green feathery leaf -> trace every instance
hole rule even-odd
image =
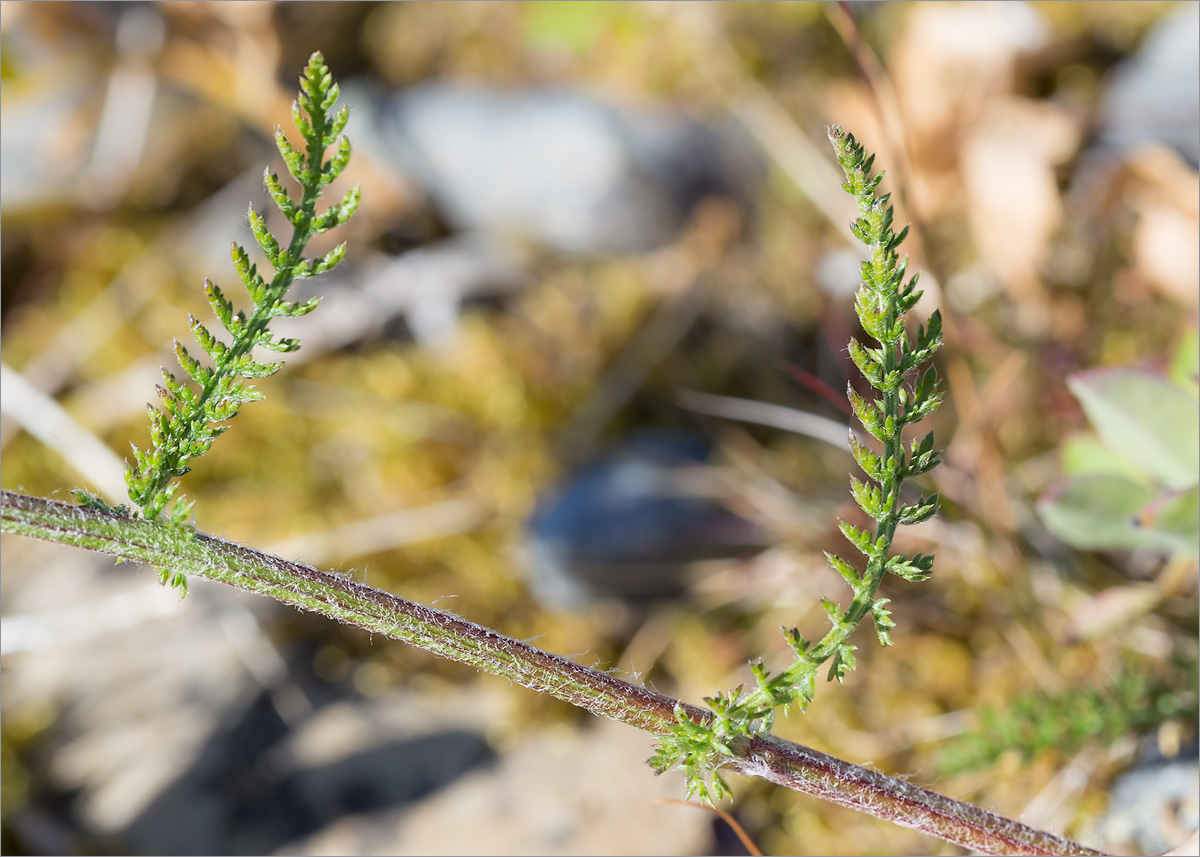
[[[278,352],[292,352],[300,346],[298,340],[275,336],[267,329],[272,318],[302,316],[317,307],[317,298],[291,305],[283,299],[295,279],[328,271],[340,262],[346,250],[343,243],[317,261],[306,260],[303,269],[296,264],[313,235],[346,222],[356,209],[361,196],[357,187],[346,194],[342,201],[318,217],[314,213],[323,191],[347,166],[352,148],[341,135],[350,114],[344,106],[331,118],[329,114],[339,92],[319,52],[310,58],[300,81],[300,94],[292,115],[305,144],[304,154],[294,148],[280,129],[275,132],[276,143],[288,171],[302,187],[298,203],[283,187],[274,171],[266,170],[263,184],[293,232],[285,248],[269,230],[262,215],[251,206],[248,212],[250,229],[274,273],[269,281],[261,275],[240,243],[232,242],[231,259],[253,305],[249,311],[237,311],[218,285],[205,279],[204,290],[212,311],[231,339],[228,345],[211,333],[204,324],[189,315],[189,329],[212,364],[207,366],[176,342],[176,355],[181,368],[197,386],[193,388],[164,369],[162,385],[158,387],[161,408],[149,407],[152,449],[143,451],[134,446],[126,477],[131,498],[147,519],[161,520],[176,491],[176,479],[189,471],[188,461],[205,453],[243,404],[263,398],[263,394],[239,380],[270,376],[281,364],[256,362],[251,353],[257,347]],[[166,521],[180,526],[190,516],[190,503],[177,502]],[[187,586],[181,575],[163,572],[163,582],[182,588]],[[336,152],[327,162],[324,154],[332,146]]]
[[[940,403],[937,372],[932,366],[920,371],[942,342],[942,320],[936,311],[919,330],[914,344],[909,341],[905,316],[920,300],[916,273],[906,283],[907,261],[896,254],[909,229],[893,230],[894,211],[888,195],[876,196],[883,174],[873,174],[874,160],[851,135],[834,126],[828,133],[844,176],[843,188],[855,198],[860,216],[851,223],[851,232],[869,248],[869,258],[860,267],[862,282],[854,304],[861,328],[879,344],[868,346],[852,339],[847,347],[852,361],[879,397],[869,400],[848,385],[847,395],[857,420],[883,447],[883,453],[873,451],[851,433],[850,449],[868,481],[851,477],[851,492],[859,507],[877,523],[874,534],[846,522],[839,522],[839,530],[868,560],[862,573],[835,554],[826,554],[830,566],[852,587],[855,596],[845,610],[827,598],[821,600],[832,627],[819,642],[809,643],[794,629],[783,631],[794,661],[775,677],[759,662],[751,666],[756,688],[708,699],[714,715],[710,723],[696,723],[676,710],[677,725],[661,742],[653,764],[660,770],[677,765],[685,774],[688,792],[710,802],[728,792],[718,772],[733,737],[750,738],[771,728],[776,710],[798,705],[803,709],[813,698],[817,668],[829,660],[828,679],[841,681],[856,666],[855,649],[847,640],[860,622],[870,615],[881,645],[890,645],[894,620],[886,607],[888,599],[875,597],[880,583],[888,572],[912,581],[925,579],[932,570],[933,556],[889,556],[897,526],[925,521],[938,510],[936,493],[907,506],[899,501],[904,480],[926,473],[940,462],[931,433],[906,445],[903,428],[928,416]]]

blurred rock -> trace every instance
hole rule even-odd
[[[453,233],[397,255],[360,256],[351,273],[297,286],[298,298],[323,294],[323,322],[296,325],[281,319],[282,335],[305,335],[305,350],[286,359],[304,361],[325,351],[381,334],[398,318],[420,344],[446,352],[453,346],[462,303],[506,294],[529,283],[538,247],[570,255],[624,254],[652,250],[673,240],[700,203],[715,196],[731,201],[746,216],[753,193],[766,171],[751,142],[732,125],[718,128],[678,112],[621,110],[569,90],[502,92],[474,87],[426,84],[389,99],[361,80],[348,83],[343,92],[354,113],[374,118],[358,124],[354,143],[410,194],[424,192]]]
[[[620,109],[568,90],[501,91],[459,85],[424,84],[389,100],[383,112],[383,131],[400,163],[426,189],[455,228],[513,234],[567,254],[637,253],[669,243],[696,204],[708,196],[725,196],[746,203],[763,174],[762,162],[748,141],[730,127],[719,128],[678,112]]]
[[[1194,740],[1177,755],[1168,759],[1156,751],[1145,753],[1142,762],[1119,777],[1112,787],[1109,811],[1102,824],[1101,831],[1109,848],[1120,847],[1115,853],[1161,854],[1185,842],[1200,824],[1200,762],[1197,758],[1197,747]]]
[[[1145,283],[1186,307],[1194,309],[1200,300],[1195,283],[1200,275],[1200,247],[1196,240],[1200,209],[1197,203],[1200,157],[1200,8],[1190,4],[1162,17],[1146,35],[1138,51],[1114,68],[1103,83],[1096,141],[1081,157],[1073,173],[1068,201],[1077,247],[1089,248],[1082,258],[1099,253],[1098,241],[1117,240],[1129,248],[1133,277],[1123,278],[1129,290],[1124,300],[1136,300],[1137,284]],[[1053,273],[1059,280],[1086,283],[1092,275],[1091,268],[1060,253]],[[1101,231],[1090,235],[1096,223]]]
[[[420,344],[445,351],[453,344],[460,308],[465,301],[506,294],[528,283],[530,276],[524,253],[485,234],[469,233],[425,245],[399,255],[361,254],[366,258],[348,274],[336,274],[329,278],[301,283],[295,293],[301,297],[322,296],[322,318],[314,324],[303,325],[303,319],[280,319],[276,328],[282,335],[305,336],[305,349],[288,356],[288,362],[303,362],[340,347],[381,335],[400,318]]]
[[[1164,17],[1149,31],[1137,53],[1114,68],[1107,79],[1101,107],[1101,137],[1108,145],[1121,149],[1129,149],[1148,142],[1159,142],[1172,147],[1194,168],[1200,163],[1200,6],[1187,3]]]
[[[757,525],[731,511],[722,501],[728,492],[706,461],[710,451],[703,439],[662,432],[638,432],[568,477],[558,489],[540,504],[530,524],[525,563],[533,594],[546,605],[576,609],[601,596],[633,600],[663,598],[679,594],[686,585],[694,563],[708,559],[730,558],[751,554],[768,546],[766,535]]]

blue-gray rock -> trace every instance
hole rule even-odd
[[[544,604],[575,609],[600,596],[636,600],[676,596],[686,585],[692,564],[700,560],[748,555],[766,547],[769,539],[760,527],[729,510],[721,501],[722,488],[706,460],[710,451],[705,441],[686,435],[657,432],[638,432],[571,475],[540,504],[530,524],[524,559],[532,592]]]
[[[1183,844],[1200,823],[1200,761],[1197,757],[1196,743],[1192,741],[1184,752],[1171,759],[1164,759],[1154,754],[1117,778],[1111,792],[1109,809],[1100,826],[1107,844],[1124,849],[1113,853],[1161,854]]]
[[[426,189],[454,228],[513,234],[566,254],[620,254],[648,251],[672,240],[697,202],[711,195],[746,201],[765,173],[760,157],[746,137],[731,126],[719,128],[672,109],[644,110],[620,109],[577,92],[565,90],[503,91],[468,85],[422,84],[390,99],[381,111],[383,138],[402,169]]]
[[[1184,4],[1163,18],[1152,28],[1135,54],[1113,69],[1106,81],[1101,106],[1101,138],[1109,145],[1122,149],[1148,142],[1159,142],[1174,148],[1194,167],[1200,162],[1200,5]]]

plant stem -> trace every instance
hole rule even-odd
[[[667,734],[676,723],[676,709],[697,722],[706,722],[713,714],[520,642],[445,612],[434,610],[351,580],[190,530],[3,490],[0,494],[0,530],[108,554],[219,581],[394,638],[507,678],[517,683],[655,734]],[[758,777],[943,839],[987,854],[1097,855],[1101,852],[810,749],[767,735],[733,742],[730,770]]]
[[[793,743],[766,734],[749,739],[748,746],[736,747],[732,770],[745,775],[757,777],[942,839],[983,854],[1004,855],[1094,855],[1104,854],[1066,838],[1028,826],[980,808]]]

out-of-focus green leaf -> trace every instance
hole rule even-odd
[[[1200,482],[1200,406],[1185,390],[1161,374],[1132,368],[1098,370],[1077,374],[1068,380],[1069,387],[1082,404],[1090,421],[1104,443],[1120,455],[1141,466],[1145,472],[1170,489],[1187,488]]]
[[[1193,321],[1184,331],[1168,369],[1168,377],[1195,396],[1200,395],[1200,323]]]
[[[1143,513],[1166,499],[1149,486],[1121,476],[1097,475],[1068,480],[1047,492],[1038,503],[1038,512],[1049,530],[1064,541],[1078,548],[1094,550],[1130,550],[1140,548],[1197,553],[1196,520],[1192,519],[1190,533],[1161,529],[1164,509],[1153,520],[1153,526],[1148,526]],[[1171,525],[1187,529],[1178,522],[1180,510],[1171,505],[1169,518]]]
[[[1177,538],[1182,548],[1193,554],[1200,555],[1200,487],[1193,487],[1187,490],[1166,492],[1157,497],[1141,510],[1136,517],[1137,525],[1146,530],[1153,530],[1166,536]]]
[[[1063,443],[1060,450],[1060,462],[1063,475],[1070,477],[1082,476],[1105,475],[1125,476],[1135,481],[1144,480],[1144,473],[1137,465],[1119,455],[1093,434],[1077,434],[1067,438]]]

